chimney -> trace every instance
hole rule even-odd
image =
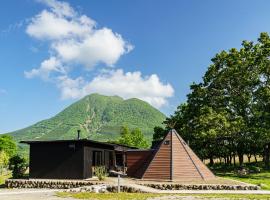
[[[80,140],[80,134],[81,130],[77,130],[77,139]]]

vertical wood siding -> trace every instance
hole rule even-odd
[[[142,178],[145,179],[157,179],[170,180],[171,178],[171,135],[169,132],[161,144],[159,148],[155,154],[152,161],[151,161],[144,174]],[[165,144],[165,141],[169,141],[169,144]]]
[[[196,166],[198,171],[199,171],[202,178],[202,179],[207,180],[215,178],[215,176],[211,171],[200,159],[193,151],[185,142],[179,135],[174,135],[179,138],[179,142],[180,140],[181,142],[184,146],[187,152],[193,161],[195,165]]]
[[[198,179],[202,179],[201,175],[200,174],[194,164],[191,157],[188,155],[183,145],[186,145],[182,143],[181,143],[175,134],[172,134],[172,147],[173,171],[173,176],[172,174],[173,179],[178,180],[182,180],[180,179],[187,180]]]
[[[140,178],[141,178],[146,166],[149,164],[149,160],[152,155],[153,151],[149,150],[145,150],[139,151],[135,150],[137,151],[127,151],[127,174],[129,177]]]
[[[162,180],[207,180],[215,178],[214,174],[210,171],[207,167],[197,156],[190,148],[185,142],[178,134],[175,130],[171,130],[164,139],[161,144],[152,157],[152,158],[144,173],[142,176],[143,179]],[[169,141],[169,144],[166,144],[166,141]]]

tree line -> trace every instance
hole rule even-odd
[[[210,165],[214,163],[214,159],[220,158],[228,165],[235,163],[236,156],[239,160],[239,164],[242,166],[245,154],[248,158],[262,156],[264,161],[265,167],[269,168],[270,158],[270,59],[270,36],[266,33],[261,33],[257,42],[247,41],[243,41],[240,49],[233,48],[227,51],[222,51],[216,54],[202,79],[201,83],[193,83],[190,87],[190,92],[187,96],[187,101],[179,106],[173,115],[167,118],[165,122],[166,129],[155,127],[153,139],[157,140],[161,139],[170,127],[174,127],[189,144],[192,148],[201,158],[210,160]]]

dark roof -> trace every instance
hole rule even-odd
[[[142,152],[155,151],[155,149],[129,149],[126,151],[131,152],[135,151],[134,152],[136,151],[137,152]]]
[[[108,147],[112,148],[116,150],[123,150],[123,148],[130,149],[137,149],[136,147],[132,147],[125,145],[111,143],[105,142],[100,142],[92,140],[86,139],[76,139],[72,140],[40,140],[24,141],[20,141],[20,143],[29,144],[38,144],[43,143],[41,144],[56,143],[83,143],[87,145],[100,145],[104,146],[104,148]]]

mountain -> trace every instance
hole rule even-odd
[[[63,139],[73,139],[77,137],[77,130],[81,129],[81,138],[88,138],[93,140],[104,141],[112,140],[116,139],[119,135],[120,128],[122,125],[126,125],[131,128],[140,128],[147,138],[151,140],[154,126],[162,126],[162,123],[165,119],[165,115],[144,101],[134,98],[125,100],[117,96],[105,96],[97,94],[92,94],[74,103],[52,118],[41,121],[31,126],[8,134],[9,135],[13,136],[16,141],[27,140],[40,140]]]

